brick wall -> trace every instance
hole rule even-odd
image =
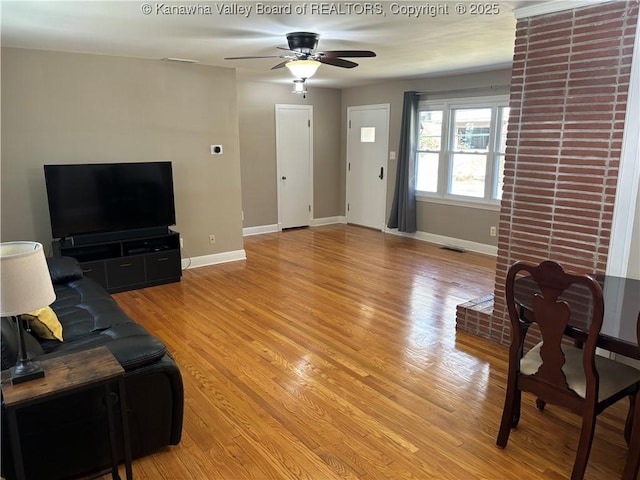
[[[607,3],[519,20],[517,24],[511,87],[509,128],[498,244],[498,257],[494,292],[495,302],[489,337],[501,343],[509,343],[509,328],[504,296],[504,282],[509,265],[521,260],[535,262],[551,259],[561,262],[568,270],[605,273],[623,133],[638,8],[636,0]]]

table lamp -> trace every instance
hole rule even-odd
[[[19,342],[18,359],[16,365],[10,369],[10,380],[13,385],[45,376],[39,362],[31,361],[27,355],[22,324],[22,314],[50,305],[56,297],[51,280],[42,245],[36,242],[19,241],[13,242],[0,243],[0,317],[12,317],[15,321],[18,332]]]

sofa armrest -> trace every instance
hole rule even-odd
[[[83,271],[77,260],[71,257],[56,256],[54,257],[48,257],[47,260],[49,271],[53,284],[61,284],[70,282],[70,281],[79,279],[83,277]]]
[[[130,322],[111,326],[107,329],[99,330],[84,336],[76,338],[70,341],[60,342],[53,341],[48,343],[55,344],[55,348],[36,359],[41,360],[52,358],[105,345],[126,371],[135,370],[158,361],[167,354],[166,346],[158,339],[148,333],[146,329],[137,323]]]
[[[184,387],[181,373],[172,356],[167,352],[159,361],[125,373],[125,379],[128,405],[133,409],[147,412],[146,420],[138,420],[149,423],[145,429],[151,431],[158,426],[158,412],[150,411],[148,396],[149,392],[155,392],[155,404],[164,403],[166,410],[171,412],[170,416],[164,415],[170,428],[161,435],[163,444],[174,445],[180,444],[182,432],[184,409]],[[168,388],[163,395],[159,394]]]

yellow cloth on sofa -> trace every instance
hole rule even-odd
[[[49,306],[24,314],[23,317],[28,320],[28,323],[30,327],[37,336],[44,339],[63,341],[63,328],[56,314]]]

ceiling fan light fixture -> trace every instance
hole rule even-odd
[[[285,65],[293,75],[301,79],[306,79],[312,77],[315,73],[321,64],[319,61],[313,60],[292,60]]]
[[[293,93],[305,95],[307,91],[304,79],[295,79],[297,80],[293,80],[294,86],[294,90],[291,92]]]
[[[305,80],[307,79],[295,79],[294,81],[293,79],[294,86],[294,90],[292,90],[292,93],[303,95],[302,96],[303,99],[306,99],[307,89],[306,90]]]

